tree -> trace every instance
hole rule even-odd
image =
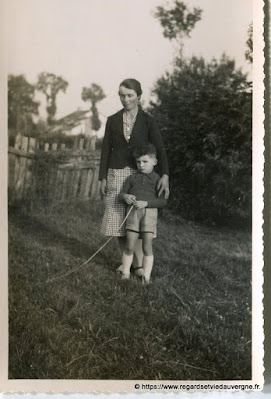
[[[57,76],[52,73],[43,72],[38,75],[38,81],[36,85],[37,90],[41,91],[45,95],[47,104],[46,108],[48,117],[47,116],[47,121],[49,125],[53,124],[57,108],[56,105],[56,100],[57,94],[61,91],[65,93],[68,86],[68,82],[64,80],[61,76]]]
[[[157,100],[151,104],[150,112],[155,115],[161,126],[170,167],[171,185],[171,205],[185,216],[199,220],[220,221],[225,220],[230,217],[245,219],[249,218],[251,207],[251,134],[252,130],[251,121],[251,108],[252,100],[250,84],[246,81],[246,76],[239,70],[235,70],[235,62],[224,56],[218,61],[214,59],[209,63],[200,58],[194,57],[190,60],[178,59],[172,74],[167,73],[157,81],[154,91]]]
[[[8,78],[8,127],[25,133],[33,127],[33,115],[38,115],[38,111],[39,103],[34,100],[35,92],[35,87],[28,82],[23,75],[13,76],[15,75],[9,75]]]
[[[91,119],[92,129],[96,131],[100,130],[101,124],[99,117],[98,110],[96,105],[97,103],[105,98],[105,94],[100,86],[94,83],[89,87],[83,87],[81,96],[82,100],[86,102],[89,101],[91,102],[91,108],[92,114]]]
[[[163,35],[170,40],[175,39],[182,49],[183,43],[183,37],[190,37],[191,32],[194,28],[196,23],[201,19],[202,10],[198,8],[193,8],[192,12],[188,8],[183,2],[178,0],[167,2],[166,7],[158,6],[154,15],[160,22],[163,28]]]
[[[249,26],[248,31],[248,38],[246,43],[247,45],[247,49],[245,53],[245,58],[246,58],[248,62],[252,63],[253,61],[253,26],[252,22]]]

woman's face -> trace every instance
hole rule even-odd
[[[139,100],[140,99],[137,94],[133,89],[129,89],[123,86],[120,86],[119,90],[119,94],[120,100],[123,106],[126,111],[132,110],[138,106]]]

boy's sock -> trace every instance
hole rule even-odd
[[[144,256],[143,261],[144,275],[146,283],[148,283],[150,282],[150,278],[152,270],[154,260],[154,256],[152,255],[148,256]]]
[[[132,264],[133,258],[133,253],[132,255],[128,255],[124,253],[123,252],[122,262],[123,268],[122,275],[122,279],[129,279],[130,275],[130,269]]]

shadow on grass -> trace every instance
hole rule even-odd
[[[98,249],[90,244],[89,246],[81,240],[75,237],[69,237],[69,235],[58,230],[56,225],[54,226],[40,220],[36,217],[30,214],[25,214],[17,210],[11,209],[9,212],[9,226],[14,225],[22,231],[25,238],[35,236],[35,240],[44,246],[44,247],[53,245],[60,247],[65,251],[70,253],[74,258],[87,259]],[[101,259],[107,260],[105,254],[101,254]]]

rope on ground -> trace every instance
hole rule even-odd
[[[66,277],[75,272],[76,272],[83,267],[88,263],[105,247],[111,240],[114,236],[111,236],[93,255],[83,263],[77,267],[72,270],[71,270],[64,274],[53,278],[48,280],[47,279],[47,283],[55,281],[62,278]],[[133,205],[132,205],[124,219],[120,226],[119,225],[118,231],[120,230],[126,221],[129,215],[133,208]]]

